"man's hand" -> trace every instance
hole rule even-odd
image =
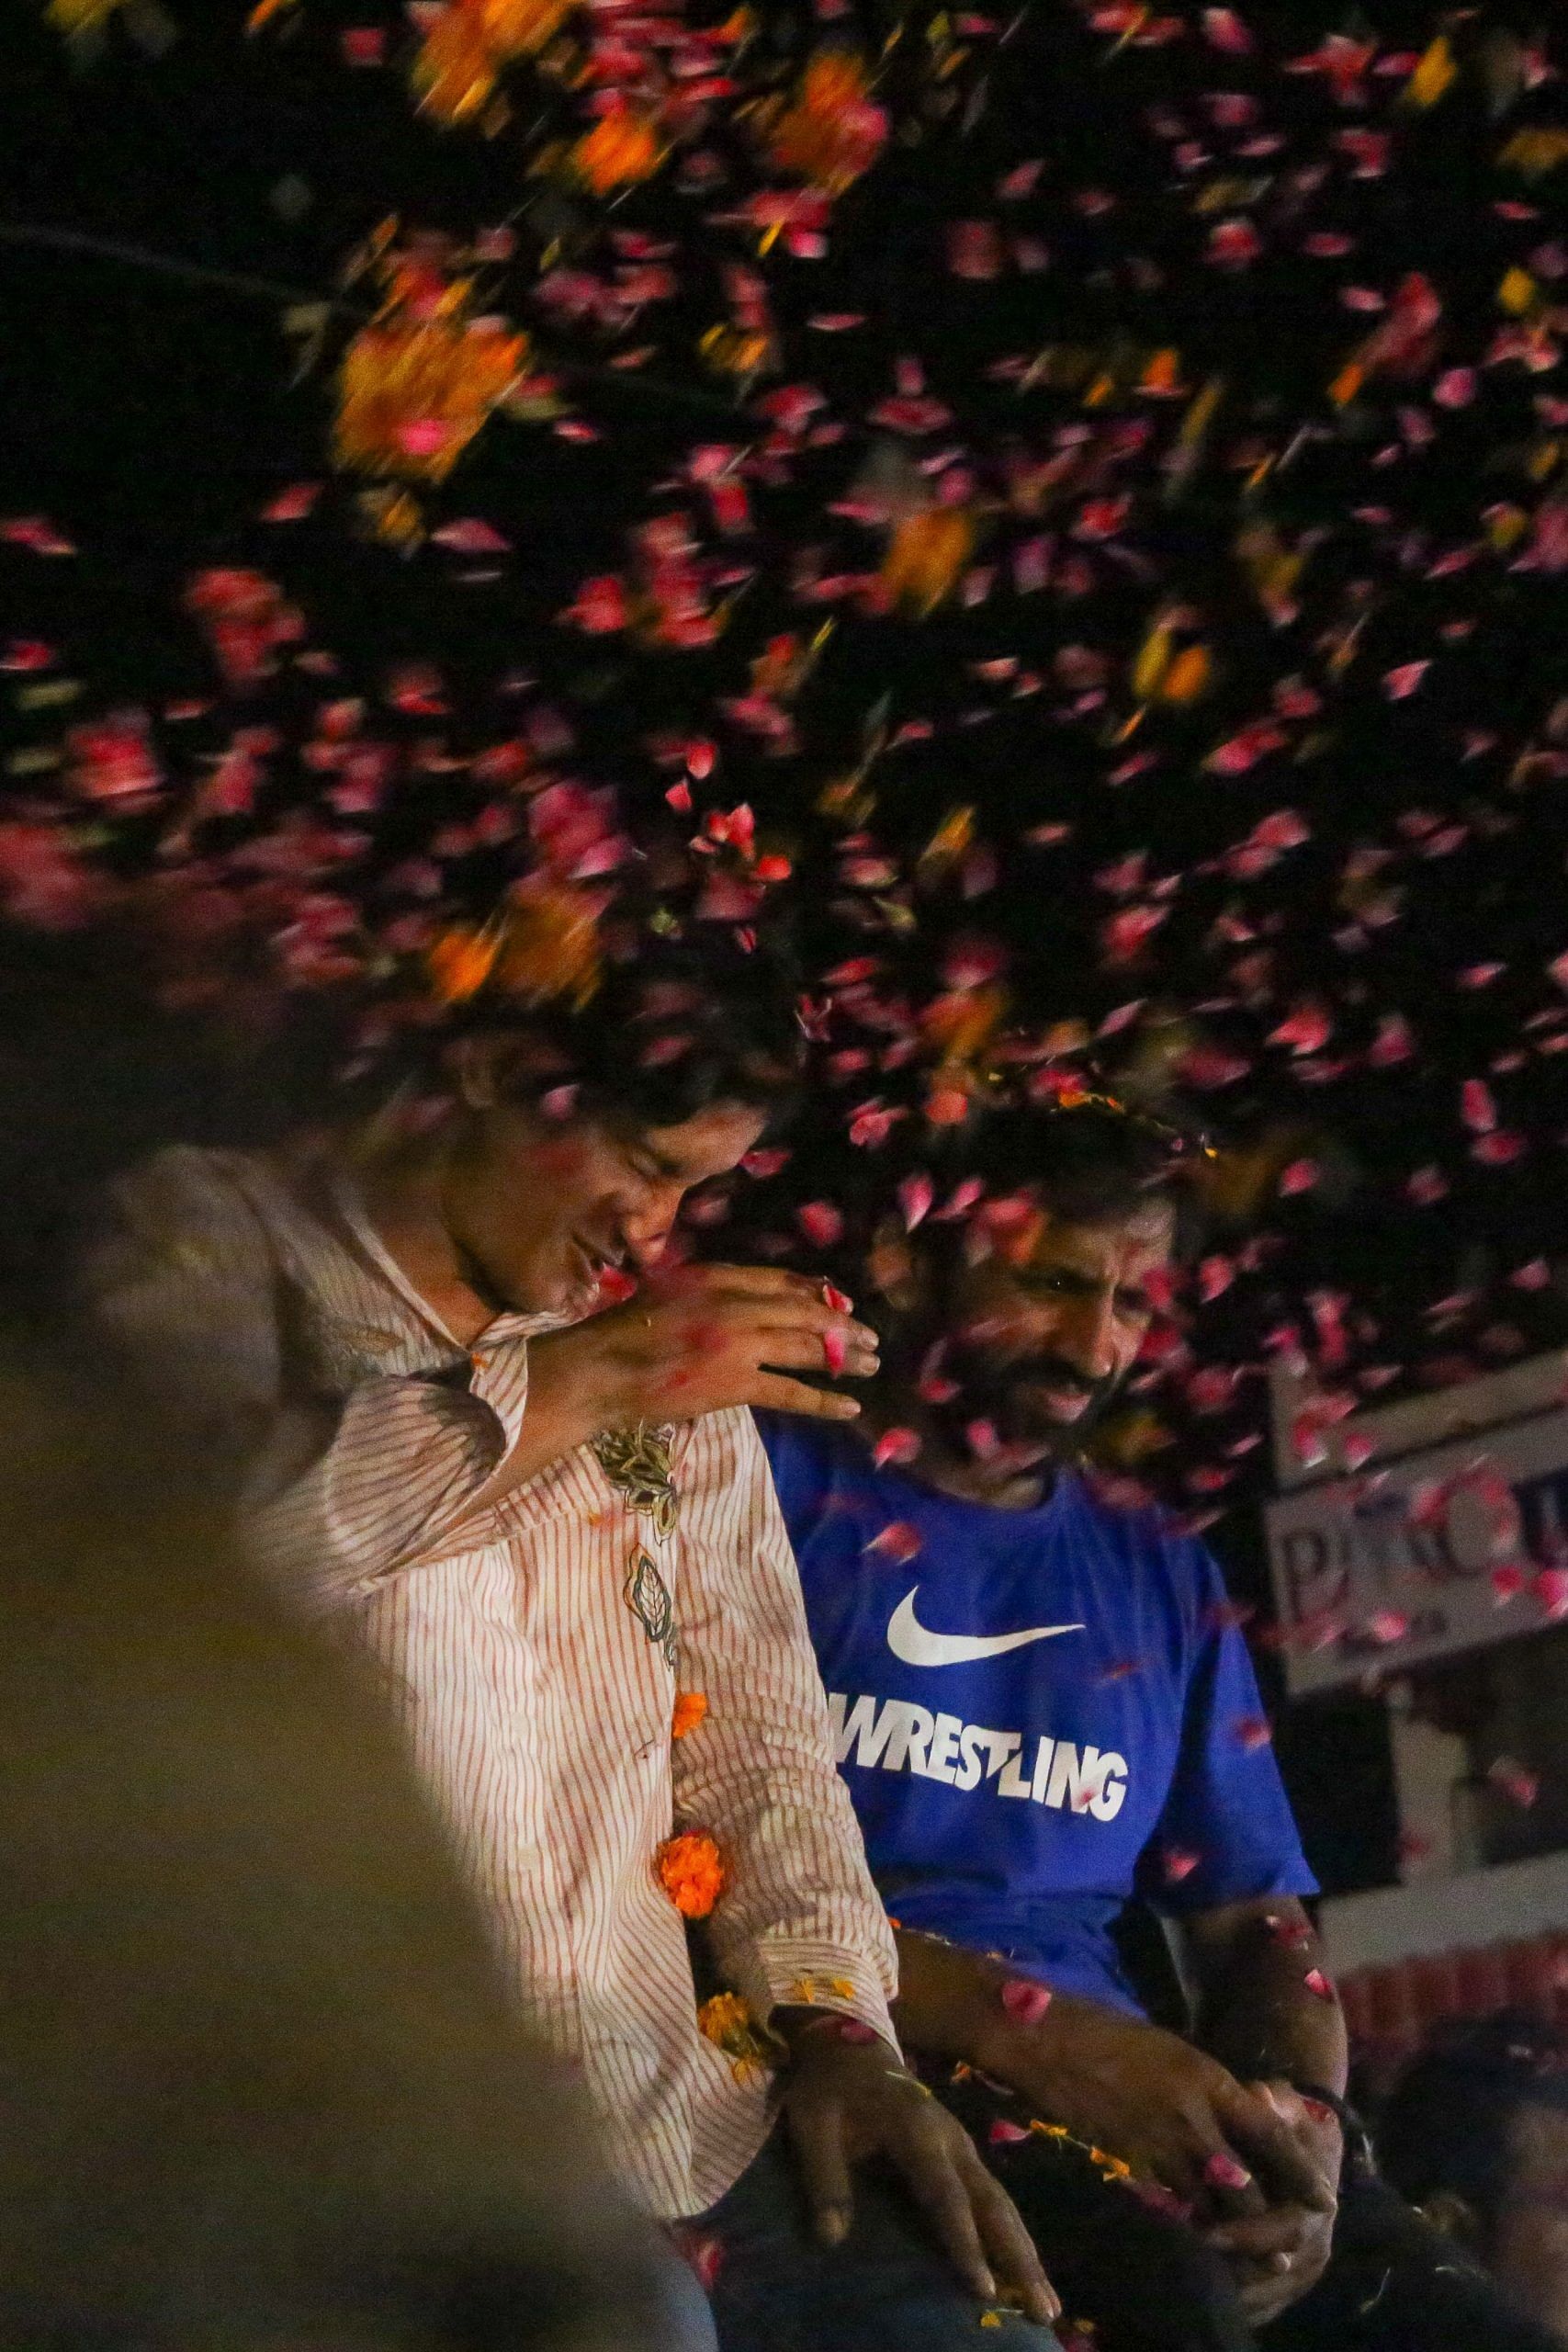
[[[635,1425],[637,1421],[684,1420],[739,1405],[842,1419],[859,1411],[855,1401],[784,1376],[798,1370],[868,1378],[878,1367],[876,1334],[826,1300],[822,1283],[776,1268],[701,1264],[651,1277],[635,1297],[573,1328],[534,1342],[533,1359],[545,1381],[562,1376],[584,1385],[599,1416],[594,1427]]]
[[[817,2233],[825,2244],[839,2245],[849,2233],[853,2214],[852,2166],[878,2154],[891,2163],[927,2215],[961,2276],[983,2302],[996,2302],[999,2290],[1017,2299],[1030,2319],[1049,2325],[1061,2312],[1028,2232],[1007,2193],[985,2165],[964,2130],[906,2068],[889,2045],[865,2029],[817,2012],[776,2013],[772,2024],[791,2045],[791,2062],[784,2078],[783,2105]]]
[[[1314,2285],[1329,2260],[1336,2213],[1288,2200],[1272,2206],[1265,2215],[1216,2224],[1204,2232],[1209,2243],[1227,2257],[1235,2273],[1241,2302],[1251,2325],[1264,2326]],[[1266,2080],[1247,2086],[1254,2095],[1269,2102],[1303,2149],[1327,2177],[1337,2182],[1343,2152],[1342,2130],[1334,2113],[1307,2100],[1288,2083]]]
[[[1024,2025],[1006,2014],[994,1963],[976,1962],[989,1973],[969,2057],[987,2074],[1017,2089],[1037,2112],[1129,2163],[1136,2174],[1154,2178],[1206,2218],[1240,2220],[1285,2203],[1331,2215],[1336,2191],[1324,2158],[1258,2090],[1244,2087],[1219,2062],[1163,2029],[1076,1996],[1057,1995],[1038,2022]],[[921,2037],[900,2006],[900,2028],[918,2047]]]

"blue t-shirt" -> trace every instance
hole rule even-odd
[[[1177,1915],[1258,1896],[1316,1892],[1266,1734],[1254,1672],[1213,1559],[1200,1543],[1168,1532],[1155,1514],[1110,1509],[1076,1475],[1062,1473],[1041,1508],[1017,1512],[949,1497],[874,1464],[852,1433],[802,1419],[758,1416],[783,1510],[796,1554],[812,1634],[834,1718],[839,1755],[883,1899],[902,1924],[1008,1956],[1055,1986],[1138,2012],[1112,1939],[1116,1918],[1134,1894]]]

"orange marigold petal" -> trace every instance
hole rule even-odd
[[[706,1833],[686,1832],[667,1840],[659,1849],[656,1865],[660,1881],[682,1916],[691,1918],[705,1918],[712,1910],[724,1886],[725,1872],[716,1844]]]

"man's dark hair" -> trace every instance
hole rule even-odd
[[[1379,2161],[1389,2180],[1413,2203],[1424,2207],[1440,2197],[1461,2199],[1474,2219],[1483,2256],[1492,2241],[1509,2186],[1509,2131],[1515,2116],[1532,2104],[1568,2108],[1568,2048],[1531,2013],[1515,2009],[1441,2025],[1410,2063],[1385,2104],[1376,2136]]]
[[[807,1045],[798,1012],[800,980],[790,935],[779,922],[753,928],[690,921],[670,928],[608,922],[604,953],[593,956],[580,986],[568,981],[549,991],[508,985],[504,957],[494,977],[440,1018],[412,1028],[387,1053],[374,1057],[355,1086],[355,1097],[368,1107],[400,1086],[418,1091],[440,1090],[453,1046],[463,1038],[498,1037],[515,1046],[507,1083],[517,1101],[543,1100],[576,1115],[633,1129],[676,1125],[723,1102],[751,1105],[775,1118],[788,1108],[802,1084]]]
[[[1190,1219],[1190,1170],[1201,1146],[1189,1128],[1104,1098],[1091,1096],[1082,1102],[1007,1104],[979,1114],[971,1162],[993,1194],[1026,1189],[1062,1221],[1092,1226],[1121,1221],[1158,1202],[1169,1204],[1184,1235]]]
[[[793,1098],[801,1082],[807,1044],[797,1014],[798,979],[786,944],[776,935],[763,935],[743,947],[727,926],[701,926],[676,937],[644,933],[625,961],[609,960],[592,994],[581,1005],[559,1004],[508,1014],[503,1005],[480,1015],[480,1026],[506,1025],[509,1017],[537,1041],[542,1088],[570,1083],[579,1113],[639,1127],[676,1125],[719,1102],[740,1102],[774,1114]]]

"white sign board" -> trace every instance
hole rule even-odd
[[[1265,1511],[1273,1585],[1291,1694],[1296,1696],[1352,1684],[1374,1666],[1395,1669],[1538,1630],[1564,1615],[1568,1562],[1568,1411],[1559,1408],[1404,1454],[1385,1467],[1298,1488],[1269,1504]]]

